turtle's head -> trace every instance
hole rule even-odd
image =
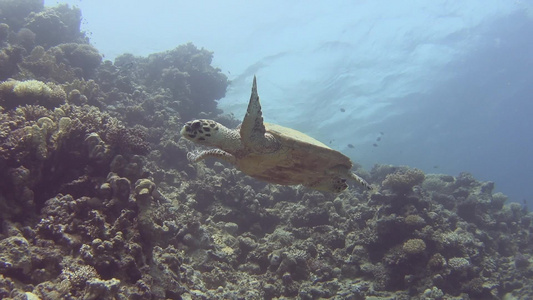
[[[187,122],[183,127],[180,133],[184,137],[196,143],[209,146],[218,146],[213,144],[213,141],[216,140],[216,136],[218,133],[221,124],[211,120],[200,119]]]
[[[200,119],[187,122],[180,131],[180,133],[183,137],[198,144],[207,146],[216,147],[226,151],[230,151],[237,149],[240,145],[240,138],[236,131],[229,129],[221,124],[212,120]]]

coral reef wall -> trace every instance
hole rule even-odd
[[[507,196],[493,192],[494,182],[479,182],[466,172],[457,176],[429,174],[407,167],[377,165],[369,172],[358,170],[374,187],[369,192],[355,187],[338,195],[317,193],[303,188],[269,185],[246,176],[225,163],[210,161],[190,165],[185,156],[194,147],[178,135],[183,123],[194,118],[212,118],[231,127],[239,122],[221,114],[216,101],[224,96],[229,81],[220,70],[211,66],[213,53],[188,44],[143,58],[124,53],[113,62],[105,61],[80,29],[81,11],[65,5],[45,8],[41,1],[0,0],[0,299],[376,299],[532,299],[533,215],[521,204],[507,202]]]

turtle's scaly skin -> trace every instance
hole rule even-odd
[[[263,122],[261,107],[257,91],[256,78],[254,77],[252,92],[246,115],[239,129],[229,129],[213,120],[194,120],[186,123],[180,132],[182,136],[198,144],[219,148],[189,153],[188,159],[195,162],[208,157],[218,158],[233,164],[240,170],[249,176],[269,182],[285,185],[303,185],[321,191],[340,192],[347,188],[346,180],[350,179],[360,183],[366,188],[370,188],[369,184],[360,177],[350,171],[353,165],[349,158],[341,153],[330,148],[324,144],[298,131],[278,125]]]

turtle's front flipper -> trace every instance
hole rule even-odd
[[[368,189],[372,189],[372,188],[364,179],[352,172],[348,172],[349,175],[351,179],[359,183],[363,186]]]
[[[229,153],[219,149],[208,149],[210,150],[195,151],[187,153],[187,157],[189,161],[193,162],[197,162],[206,158],[215,158],[223,160],[232,164],[235,164],[236,159],[233,155]]]
[[[277,142],[273,136],[267,133],[264,125],[260,101],[257,90],[256,76],[254,76],[251,96],[245,117],[240,127],[240,131],[241,141],[244,147],[256,152],[266,153],[277,150],[278,148]]]

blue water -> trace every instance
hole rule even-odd
[[[70,3],[81,7],[84,18],[82,28],[90,33],[92,43],[110,60],[125,52],[142,55],[168,50],[188,41],[214,52],[214,65],[222,69],[232,81],[226,97],[218,103],[223,110],[242,118],[249,96],[252,75],[257,74],[265,119],[298,129],[342,151],[369,169],[375,163],[406,165],[420,168],[429,173],[443,173],[455,175],[463,171],[472,172],[477,179],[496,181],[496,189],[510,196],[511,201],[521,202],[524,198],[533,206],[533,192],[528,189],[533,179],[533,145],[531,116],[533,107],[533,1],[476,0],[472,1],[329,1],[322,4],[309,1],[203,1],[193,2],[156,0],[143,2],[119,0],[101,1],[44,1],[47,5]]]

